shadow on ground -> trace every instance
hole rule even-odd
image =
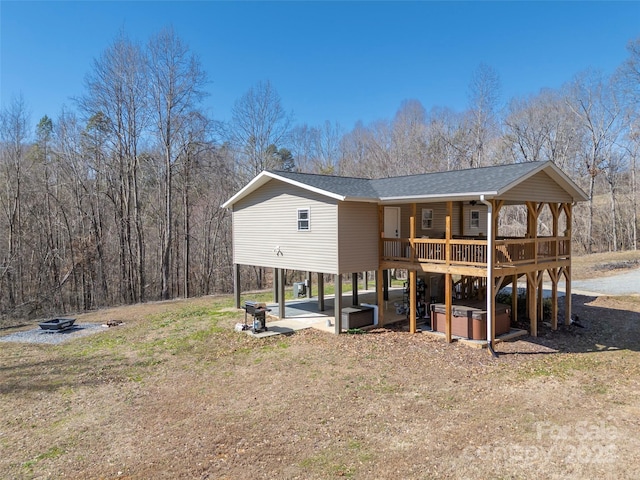
[[[572,299],[572,311],[578,321],[569,325],[564,325],[564,318],[559,318],[558,330],[552,331],[549,324],[544,322],[538,324],[538,337],[526,336],[519,340],[540,346],[540,351],[518,351],[518,349],[507,348],[500,354],[549,354],[558,352],[573,353],[586,353],[622,350],[640,351],[640,312],[624,308],[624,303],[608,297],[597,297],[573,294]],[[559,310],[564,312],[564,298],[560,298],[559,303]],[[512,342],[515,347],[518,342]]]

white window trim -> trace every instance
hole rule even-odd
[[[433,229],[434,220],[433,209],[431,209],[423,208],[421,214],[421,224],[422,230],[429,230]],[[427,219],[427,215],[431,217]]]
[[[297,211],[297,231],[304,232],[309,231],[311,230],[310,215],[310,207],[305,207],[303,208],[298,208]],[[302,219],[300,218],[300,214],[301,212],[305,212],[307,213],[307,217],[306,219]],[[307,228],[301,228],[301,221],[306,221],[307,223]]]

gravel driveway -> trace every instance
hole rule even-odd
[[[603,295],[619,295],[640,294],[640,267],[627,273],[587,280],[574,280],[572,283],[572,292],[582,291],[592,293],[597,293]]]

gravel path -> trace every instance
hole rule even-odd
[[[80,324],[66,330],[59,332],[48,332],[39,328],[22,331],[0,337],[0,342],[19,342],[23,343],[60,344],[79,337],[85,336],[103,331],[107,329],[100,324],[95,324],[88,323],[84,324]]]
[[[574,280],[572,283],[572,291],[581,291],[597,293],[603,295],[619,295],[640,294],[640,267],[627,273],[594,279],[586,280]]]

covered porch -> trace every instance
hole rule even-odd
[[[517,284],[519,279],[526,279],[527,304],[526,309],[532,336],[537,336],[537,324],[543,313],[543,278],[547,277],[551,284],[552,315],[551,320],[552,329],[557,329],[558,315],[558,286],[563,280],[567,298],[565,305],[564,320],[567,325],[571,317],[571,245],[572,203],[526,201],[526,233],[523,237],[500,236],[500,212],[506,204],[505,200],[482,198],[484,223],[477,222],[475,226],[483,230],[474,235],[464,231],[468,217],[464,212],[479,203],[475,201],[449,201],[445,203],[443,228],[439,230],[431,223],[425,223],[432,235],[425,235],[424,213],[420,230],[420,210],[429,212],[429,220],[433,221],[433,210],[428,203],[413,203],[379,207],[380,243],[380,271],[395,268],[406,269],[409,273],[410,301],[410,331],[416,331],[415,304],[421,297],[417,284],[418,278],[439,275],[444,277],[444,289],[428,292],[429,301],[444,303],[446,312],[446,340],[452,341],[452,311],[454,303],[485,301],[489,321],[487,341],[494,342],[496,335],[496,293],[505,286]],[[542,214],[547,214],[551,235],[542,235],[539,228]],[[517,321],[518,295],[512,295],[511,313],[513,322]],[[401,236],[397,233],[408,229],[402,228],[402,217],[408,225],[409,236]],[[391,213],[392,221],[386,218]],[[515,206],[519,202],[509,202]]]

